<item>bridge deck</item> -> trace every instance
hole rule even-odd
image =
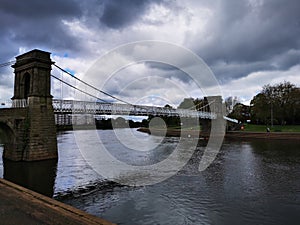
[[[158,116],[169,116],[174,117],[178,116],[183,117],[190,117],[208,119],[216,119],[216,114],[209,111],[209,107],[203,109],[203,111],[199,111],[186,109],[177,109],[162,107],[151,106],[137,105],[121,104],[115,103],[110,103],[92,102],[84,101],[62,100],[54,99],[53,102],[54,113],[79,114],[83,114],[106,115],[121,115],[144,116],[151,116],[149,115]]]

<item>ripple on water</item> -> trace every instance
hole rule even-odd
[[[225,141],[223,146],[213,163],[204,171],[198,172],[198,166],[204,150],[204,146],[200,144],[197,148],[193,156],[186,166],[174,176],[158,184],[141,187],[127,187],[104,179],[91,168],[84,160],[76,144],[74,133],[79,131],[71,131],[58,135],[59,158],[56,176],[54,198],[95,215],[120,224],[270,224],[295,224],[295,221],[300,221],[300,164],[299,143],[289,143],[257,141],[237,142]],[[119,143],[110,141],[114,131],[97,131],[106,143],[107,147],[122,159],[140,162],[145,159],[150,160],[142,154],[151,154],[147,152],[131,152]],[[166,138],[158,150],[151,152],[152,161],[147,161],[152,163],[162,159],[170,154],[178,142],[178,138]],[[89,136],[89,131],[85,131],[86,138]],[[124,175],[124,180],[132,178]]]

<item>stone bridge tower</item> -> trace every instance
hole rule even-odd
[[[200,121],[202,132],[205,136],[209,136],[209,133],[213,132],[213,133],[218,135],[222,135],[226,128],[226,122],[223,117],[225,113],[225,106],[222,102],[222,96],[208,96],[204,98],[210,103],[210,111],[216,114],[217,118],[217,119],[214,120],[213,127],[212,124],[212,120],[202,119]]]
[[[50,87],[51,81],[50,77],[51,73],[51,66],[53,63],[50,58],[50,53],[35,49],[22,55],[16,57],[16,62],[13,66],[15,75],[14,94],[13,99],[12,109],[6,109],[10,110],[12,118],[7,117],[10,122],[9,126],[10,126],[15,137],[12,138],[12,143],[6,147],[4,145],[4,152],[3,157],[15,161],[32,161],[58,158],[57,149],[56,131],[52,101],[52,97],[50,93],[51,85]]]

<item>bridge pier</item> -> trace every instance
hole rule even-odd
[[[2,119],[3,123],[9,126],[8,121],[11,121],[11,125],[12,133],[14,134],[9,143],[5,144],[4,149],[3,157],[15,161],[33,161],[50,159],[54,159],[58,158],[57,147],[56,131],[52,101],[52,97],[50,93],[50,79],[52,62],[50,58],[50,53],[38,50],[33,50],[22,55],[16,57],[16,62],[12,67],[14,68],[15,78],[13,102],[13,109],[6,109],[12,113],[12,115],[6,115],[7,121]]]
[[[210,131],[211,127],[211,120],[205,119],[200,119],[201,131],[201,132],[203,135],[204,136],[209,136]]]
[[[226,126],[226,121],[223,116],[224,114],[225,116],[225,106],[222,102],[222,97],[220,96],[209,96],[205,97],[207,98],[209,102],[213,102],[210,107],[211,107],[211,111],[215,113],[216,114],[216,118],[212,123],[211,121],[210,129],[211,135],[222,136],[226,135],[225,134]]]
[[[226,126],[226,122],[223,117],[223,116],[225,112],[225,107],[223,103],[222,102],[222,97],[220,96],[207,96],[206,99],[210,104],[210,111],[216,114],[217,122],[214,123],[212,127],[212,120],[204,119],[200,119],[201,129],[202,134],[208,136],[212,132],[216,135],[222,135],[223,131],[224,131]]]

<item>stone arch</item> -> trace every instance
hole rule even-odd
[[[15,134],[12,128],[4,121],[1,121],[0,119],[0,143],[6,145],[12,145],[14,142],[15,138]]]

